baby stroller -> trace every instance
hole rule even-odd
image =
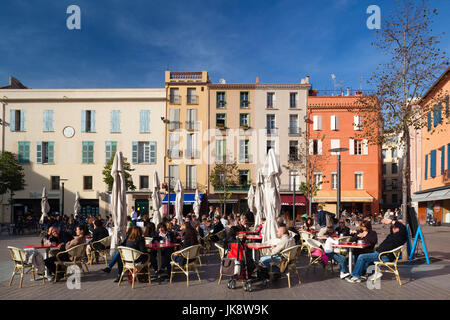
[[[252,285],[257,282],[261,282],[263,286],[267,286],[269,281],[269,274],[266,268],[255,263],[251,256],[247,251],[249,250],[241,240],[238,240],[230,243],[227,257],[222,260],[222,275],[231,276],[226,286],[230,289],[235,289],[236,285],[236,280],[240,280],[244,281],[243,287],[244,291],[252,292],[253,290]]]

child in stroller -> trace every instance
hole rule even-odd
[[[236,237],[238,231],[236,227],[231,227],[229,233],[229,234],[225,241],[224,246],[227,250],[227,254],[222,263],[222,274],[230,276],[227,286],[230,290],[236,288],[236,280],[241,280],[244,282],[243,289],[249,292],[253,291],[252,284],[261,281],[264,286],[267,286],[269,279],[269,275],[268,271],[264,266],[255,263],[251,256],[250,250],[245,245],[245,239],[242,237]]]

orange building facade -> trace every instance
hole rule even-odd
[[[381,146],[361,138],[362,134],[367,128],[363,128],[363,119],[361,115],[359,102],[360,97],[358,93],[352,96],[308,96],[308,122],[309,154],[312,168],[310,169],[312,182],[316,184],[319,190],[312,197],[313,206],[323,205],[325,210],[336,213],[337,191],[337,155],[328,151],[335,148],[347,148],[348,151],[341,152],[341,210],[348,212],[361,213],[365,215],[379,212],[380,207],[382,167]],[[369,130],[378,130],[376,127]]]
[[[412,202],[417,203],[418,211],[418,217],[419,223],[423,224],[431,217],[443,224],[450,225],[450,112],[449,107],[450,81],[450,68],[448,68],[433,85],[422,98],[420,104],[422,108],[423,118],[426,122],[421,133],[422,137],[420,154],[421,158],[421,169],[419,189],[412,196]]]

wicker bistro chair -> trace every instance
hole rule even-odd
[[[383,271],[389,272],[394,274],[400,286],[402,285],[397,266],[398,261],[403,249],[404,245],[390,251],[381,252],[378,257],[379,261],[375,262],[374,261],[375,267],[375,273],[373,282],[375,285],[377,278],[378,271],[379,272],[381,272],[381,267],[387,268]],[[393,254],[395,258],[393,262],[386,262],[382,261],[381,257],[388,254]]]
[[[33,279],[36,280],[36,271],[32,264],[29,264],[24,261],[26,255],[25,250],[14,247],[8,246],[9,252],[10,250],[11,257],[14,263],[14,270],[9,283],[9,286],[11,286],[13,282],[15,275],[20,272],[20,282],[19,287],[22,288],[22,286],[24,274],[28,274],[31,270],[33,277]],[[41,277],[42,276],[43,283],[45,283],[45,277],[42,273]]]
[[[107,259],[110,251],[111,239],[113,237],[109,236],[94,242],[92,242],[92,247],[90,259],[91,265],[94,258],[94,256],[97,252],[104,260],[107,267],[108,265]],[[98,243],[101,244],[106,248],[101,250],[94,249],[93,245]]]
[[[280,263],[273,260],[273,256],[271,256],[270,271],[270,280],[272,280],[273,274],[272,270],[273,266],[278,266],[281,273],[286,273],[288,281],[289,288],[291,287],[290,278],[290,272],[293,271],[296,273],[300,284],[301,284],[301,280],[297,268],[296,263],[301,251],[301,245],[295,245],[284,250],[280,253],[281,259]]]
[[[198,277],[199,282],[201,282],[200,276],[198,270],[196,262],[200,253],[201,245],[194,245],[178,251],[172,253],[171,258],[171,269],[170,282],[172,284],[173,274],[178,273],[184,273],[187,278],[187,287],[189,287],[189,272],[196,272]],[[173,258],[178,255],[186,259],[185,265],[181,265]],[[175,271],[175,268],[179,269],[181,271]],[[193,267],[195,271],[191,271]]]
[[[346,256],[348,255],[348,249],[346,248],[341,248],[337,247],[333,249],[334,253],[339,254]],[[339,239],[339,244],[344,243],[348,243],[352,237],[350,236],[346,236]]]
[[[317,240],[313,239],[307,239],[306,242],[308,250],[308,254],[310,259],[309,264],[307,268],[308,271],[311,266],[313,266],[315,272],[315,266],[321,264],[321,255],[319,256],[313,256],[312,253],[314,249],[318,249],[323,255],[325,254],[324,249],[322,245],[322,243]],[[332,271],[333,272],[334,272],[333,268],[333,264],[330,260],[328,264],[328,266],[329,264]],[[326,265],[322,265],[325,273],[325,275],[327,271],[326,269]]]
[[[64,273],[64,279],[66,275],[67,268],[60,268],[64,270],[57,270],[61,267],[68,267],[74,265],[78,266],[84,273],[83,265],[85,267],[87,272],[90,272],[84,260],[84,255],[86,251],[88,244],[84,243],[71,248],[65,251],[62,251],[56,254],[56,268],[55,273],[54,282],[57,282],[58,278],[58,272]],[[69,261],[64,261],[60,259],[63,254],[68,254],[71,260]]]
[[[309,239],[313,239],[314,235],[314,234],[304,231],[299,231],[300,237],[301,248],[300,250],[302,253],[304,249],[306,249],[309,255],[309,251],[308,246],[306,240]]]
[[[124,275],[128,272],[130,272],[132,277],[132,288],[134,289],[135,280],[138,274],[146,274],[138,271],[142,270],[142,268],[147,267],[147,272],[149,284],[151,284],[151,279],[150,270],[151,272],[150,263],[150,255],[134,249],[129,247],[119,246],[118,249],[122,260],[123,268],[118,284],[119,287]],[[137,259],[143,255],[148,257],[145,263],[136,262]]]
[[[218,248],[219,252],[220,261],[222,262],[222,261],[226,255],[226,251],[224,247],[221,245],[217,243],[215,243],[215,246]],[[222,270],[220,267],[219,279],[218,284],[222,283],[221,282],[222,274]]]

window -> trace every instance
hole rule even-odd
[[[248,163],[252,160],[250,160],[249,147],[249,140],[239,140],[239,162],[244,163]]]
[[[44,110],[44,114],[43,129],[44,132],[50,132],[54,131],[53,122],[53,110]]]
[[[60,186],[60,176],[51,176],[51,190],[59,190]]]
[[[92,141],[83,141],[82,144],[82,163],[85,164],[93,164],[94,162],[94,142]]]
[[[312,155],[322,155],[322,141],[318,139],[310,139],[309,144],[309,154]]]
[[[275,120],[275,115],[266,115],[266,128],[267,134],[274,134],[276,133]]]
[[[186,129],[189,130],[198,130],[197,113],[197,109],[187,109],[187,118]]]
[[[140,183],[139,188],[142,189],[149,189],[149,176],[140,176],[139,179]]]
[[[186,145],[187,143],[186,154],[186,158],[198,158],[197,143],[197,134],[195,133],[189,133],[187,134],[187,138]]]
[[[355,115],[354,118],[354,129],[355,131],[359,131],[362,130],[363,122],[363,117],[361,116]]]
[[[392,179],[391,183],[392,187],[392,190],[397,190],[398,188],[398,183],[397,179]]]
[[[86,190],[92,190],[93,188],[93,177],[91,176],[84,176],[83,179],[83,189]]]
[[[322,188],[322,172],[315,172],[313,173],[314,181],[315,186],[316,184],[317,189],[321,190]]]
[[[339,130],[339,116],[333,115],[330,118],[331,131],[332,130],[336,131]]]
[[[431,131],[432,122],[431,115],[431,111],[427,113],[427,131]]]
[[[17,110],[11,109],[10,112],[10,131],[25,131],[25,110]]]
[[[242,114],[241,112],[240,117],[240,126],[243,127],[249,127],[250,125],[250,114],[244,113],[246,114]]]
[[[274,102],[275,94],[273,93],[267,93],[267,103],[266,108],[274,108]]]
[[[245,187],[249,185],[249,170],[239,170],[239,182],[241,186]]]
[[[386,190],[386,180],[384,179],[382,179],[382,190]]]
[[[194,88],[188,88],[187,91],[187,104],[198,104],[198,101],[196,93],[196,89]]]
[[[249,93],[247,92],[240,92],[240,108],[248,108],[249,106]]]
[[[176,109],[172,108],[170,109],[169,110],[169,130],[175,130],[180,128],[180,109]]]
[[[224,128],[226,125],[226,114],[220,113],[221,114],[216,114],[216,126],[219,127]]]
[[[396,204],[398,201],[398,195],[396,194],[392,194],[392,204]]]
[[[19,141],[18,144],[18,162],[21,164],[26,164],[30,163],[30,142],[26,141]]]
[[[298,146],[298,141],[289,141],[289,161],[298,161],[300,160]]]
[[[363,144],[361,140],[354,140],[354,155],[362,155]]]
[[[355,172],[355,189],[363,189],[363,173],[357,172]]]
[[[82,110],[81,129],[82,132],[94,132],[96,131],[95,127],[96,117],[96,111],[94,110]]]
[[[385,149],[383,149],[382,152],[382,159],[385,159],[386,157],[387,150]]]
[[[215,142],[215,159],[216,163],[220,163],[224,162],[226,155],[226,139],[216,139]]]
[[[140,133],[150,133],[150,110],[140,110]],[[119,130],[120,132],[120,128],[119,126]]]
[[[289,190],[292,191],[294,190],[294,186],[296,191],[300,189],[299,188],[301,184],[300,178],[300,174],[296,171],[290,171],[289,174],[290,179],[289,180]]]
[[[111,119],[110,120],[110,132],[113,133],[120,133],[120,110],[112,110],[110,114]],[[142,122],[142,118],[141,116],[141,120]],[[141,114],[142,116],[142,111]]]
[[[193,190],[197,188],[196,175],[196,165],[186,165],[186,189],[189,189]]]
[[[132,144],[132,163],[135,164],[149,163],[150,164],[156,164],[156,142],[154,141],[133,141]]]
[[[224,109],[225,107],[226,102],[225,97],[225,92],[217,92],[216,95],[216,108],[220,109]]]
[[[290,95],[290,108],[296,108],[297,106],[297,93],[295,92],[291,92]]]
[[[266,154],[268,153],[270,149],[274,149],[275,151],[275,141],[273,140],[267,140],[266,145]]]
[[[105,163],[109,162],[114,156],[117,151],[117,142],[115,141],[106,141],[105,144]]]
[[[431,150],[430,153],[430,177],[434,178],[435,176],[436,178],[436,154],[437,154],[436,150]]]
[[[175,186],[179,178],[179,166],[177,165],[169,165],[169,174],[170,178],[169,181],[169,185],[170,189],[173,189]]]
[[[337,189],[337,174],[336,172],[332,172],[332,180],[331,178],[332,189]]]
[[[331,149],[341,148],[340,147],[340,139],[331,139],[330,142]],[[339,152],[331,152],[331,155],[335,155],[339,154]]]
[[[173,104],[178,104],[182,103],[180,101],[179,89],[177,88],[171,88],[170,91],[170,103]]]
[[[397,148],[393,148],[391,151],[391,157],[393,158],[397,158]]]
[[[442,119],[442,105],[440,104],[436,104],[433,108],[433,124],[435,128],[441,121]]]
[[[382,166],[382,172],[385,176],[386,173],[386,170],[387,166],[388,165],[384,164]]]
[[[299,134],[298,119],[298,115],[289,115],[289,134]]]
[[[313,116],[313,130],[319,131],[317,130],[322,130],[322,116]]]
[[[398,172],[398,164],[396,163],[392,163],[391,166],[391,173],[393,174],[397,174]]]
[[[45,164],[53,164],[54,162],[54,142],[37,142],[36,157],[36,163]]]

